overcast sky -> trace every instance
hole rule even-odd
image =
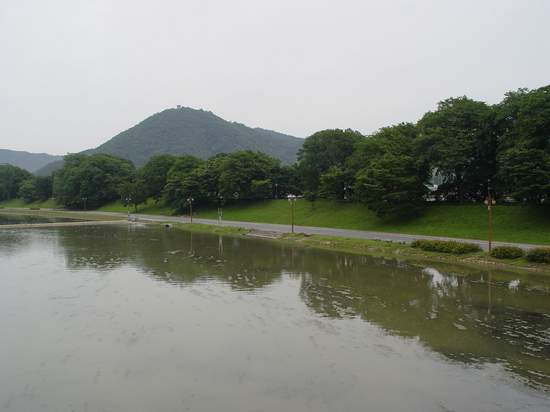
[[[414,121],[445,97],[465,95],[495,104],[506,91],[521,87],[536,88],[550,83],[550,1],[544,0],[248,0],[148,0],[0,0],[0,148],[64,154],[96,146],[152,114],[178,104],[212,111],[223,118],[303,137],[323,128],[352,128],[367,134],[381,127],[403,121]]]

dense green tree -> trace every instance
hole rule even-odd
[[[199,197],[198,193],[191,195],[190,192],[192,191],[189,186],[189,175],[205,162],[193,156],[186,155],[177,158],[173,165],[168,172],[166,180],[166,184],[163,190],[163,196],[166,204],[180,210],[184,207],[187,197]]]
[[[54,194],[60,203],[71,208],[87,207],[91,208],[96,207],[119,198],[122,184],[132,180],[135,170],[131,162],[107,154],[83,155],[78,154],[65,156],[64,168],[54,174]]]
[[[319,195],[324,198],[351,200],[352,185],[350,184],[354,182],[354,177],[351,171],[337,166],[333,166],[320,176]]]
[[[172,155],[164,154],[153,156],[138,172],[138,177],[143,183],[145,192],[147,197],[152,197],[158,202],[162,196],[163,190],[167,182],[168,173],[175,163],[178,157]]]
[[[346,161],[352,154],[357,143],[363,139],[360,133],[350,130],[331,129],[320,131],[307,138],[298,154],[298,163],[300,172],[303,180],[304,190],[309,192],[318,193],[319,189],[321,175],[326,172],[332,167],[344,168]]]
[[[280,169],[280,161],[262,153],[249,151],[242,151],[229,154],[223,160],[220,165],[219,186],[219,192],[227,199],[232,199],[236,198],[249,200],[251,199],[268,198],[272,197],[272,190],[266,191],[267,181],[278,174]],[[257,181],[254,185],[251,182]]]
[[[499,182],[503,191],[519,199],[539,202],[546,198],[550,198],[550,85],[531,91],[524,89],[508,93],[502,103],[497,106],[497,115],[499,132],[498,165],[498,174]]]
[[[450,195],[455,194],[459,200],[470,199],[483,199],[488,179],[494,178],[496,171],[496,154],[497,140],[494,127],[494,112],[487,104],[464,97],[450,98],[439,103],[436,111],[426,113],[418,123],[419,133],[419,143],[423,149],[419,153],[429,161],[432,166],[443,178],[443,184],[440,188],[443,194]]]
[[[134,207],[134,211],[137,212],[139,205],[145,203],[148,197],[147,194],[147,185],[145,180],[140,177],[134,177],[129,180],[122,182],[118,189],[121,200],[127,206],[131,205]]]
[[[297,195],[303,193],[303,184],[297,164],[290,166],[284,165],[279,168],[271,179],[273,183],[273,198],[284,198],[289,194],[293,194]]]
[[[419,212],[422,207],[427,190],[425,185],[428,180],[429,174],[428,162],[419,155],[419,149],[416,137],[416,127],[411,124],[401,124],[382,129],[377,133],[364,140],[358,145],[357,152],[351,160],[355,167],[362,167],[357,171],[354,191],[358,199],[364,202],[381,217],[391,219],[413,215]]]
[[[0,200],[6,200],[11,199],[16,197],[20,188],[21,184],[32,176],[29,172],[19,167],[7,164],[0,164]]]
[[[18,192],[18,196],[27,202],[32,202],[41,200],[45,200],[51,197],[52,195],[53,178],[50,176],[34,176],[24,181],[21,185]]]
[[[550,197],[550,154],[546,153],[542,150],[523,147],[514,147],[503,152],[499,157],[499,177],[507,193],[517,199],[523,200],[540,202],[544,199]]]

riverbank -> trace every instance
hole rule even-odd
[[[438,264],[455,266],[458,271],[485,270],[489,269],[532,274],[539,274],[550,275],[550,265],[532,263],[523,258],[508,260],[501,260],[490,257],[486,252],[480,252],[463,255],[456,255],[422,251],[404,243],[337,236],[315,234],[272,232],[255,228],[246,228],[235,225],[226,225],[222,226],[211,223],[207,224],[185,222],[179,218],[163,216],[158,216],[153,220],[153,216],[145,217],[138,215],[134,217],[146,223],[161,225],[168,225],[175,228],[190,231],[223,235],[248,237],[252,236],[270,241],[274,241],[302,247],[310,247],[340,252],[367,255],[375,257],[381,257],[420,264],[424,266]],[[55,210],[0,209],[0,213],[27,214],[55,217],[65,217],[77,219],[96,220],[124,220],[128,217],[123,213],[103,212],[86,212]]]
[[[98,213],[82,211],[54,210],[56,209],[35,209],[35,210],[28,208],[0,208],[0,214],[5,214],[37,216],[56,218],[69,218],[84,221],[114,221],[127,220],[127,216],[120,214],[119,215]]]
[[[428,204],[422,215],[413,219],[389,222],[380,219],[364,205],[355,203],[324,200],[308,201],[300,198],[295,205],[295,225],[381,232],[469,239],[487,239],[487,209],[483,204]],[[550,211],[548,207],[515,204],[517,205],[495,205],[494,210],[494,240],[504,242],[550,245]],[[223,212],[223,220],[277,224],[289,224],[289,205],[286,199],[252,202],[242,202],[224,207]],[[175,216],[177,211],[149,200],[145,203],[138,206],[136,210],[130,207],[130,212],[150,215],[165,216]],[[15,199],[0,203],[0,207],[11,208],[31,207],[52,208],[53,200],[32,204],[26,204],[20,199]],[[217,219],[217,208],[203,208],[196,204],[194,208],[194,217],[208,219]],[[107,212],[126,213],[128,208],[119,201],[97,208],[97,212]]]
[[[282,243],[293,246],[314,248],[346,253],[350,253],[390,259],[423,266],[439,267],[443,270],[465,273],[476,272],[483,270],[497,271],[503,274],[542,275],[550,276],[550,265],[540,264],[529,262],[524,258],[509,260],[501,260],[493,258],[484,252],[480,252],[463,255],[456,255],[423,251],[401,243],[382,241],[317,235],[295,234],[288,233],[280,235],[260,232],[253,230],[235,227],[208,225],[197,223],[171,223],[170,226],[176,229],[202,233],[216,234],[229,236],[262,238],[262,240]]]

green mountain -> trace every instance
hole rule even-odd
[[[87,154],[100,153],[107,153],[130,160],[137,166],[141,166],[146,163],[151,156],[159,154],[189,154],[205,159],[219,153],[227,153],[242,150],[260,151],[279,159],[284,163],[290,164],[296,162],[296,154],[303,144],[303,139],[259,128],[251,128],[239,123],[227,121],[207,111],[183,107],[168,109],[153,115],[127,130],[122,132],[98,147],[82,152]],[[55,162],[39,170],[37,174],[46,175],[62,166],[62,162]]]
[[[62,156],[58,156],[41,153],[31,153],[23,151],[17,151],[5,149],[0,149],[0,164],[10,164],[27,170],[31,172],[34,172],[48,164],[62,159]]]
[[[251,128],[239,123],[229,122],[207,111],[181,107],[174,109],[168,109],[151,116],[135,126],[119,134],[95,149],[88,152],[93,153],[107,153],[131,160],[138,166],[145,164],[150,157],[157,154],[189,154],[205,159],[219,153],[250,149],[256,151],[260,151],[277,158],[286,163],[293,163],[296,159],[296,154],[302,144],[303,140],[298,138],[259,128]]]

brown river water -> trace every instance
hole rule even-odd
[[[115,411],[119,412],[158,411],[328,411],[550,411],[550,276],[524,276],[498,271],[474,271],[468,275],[454,269],[412,266],[402,262],[295,247],[270,241],[191,233],[157,226],[132,225],[0,230],[0,411]]]

